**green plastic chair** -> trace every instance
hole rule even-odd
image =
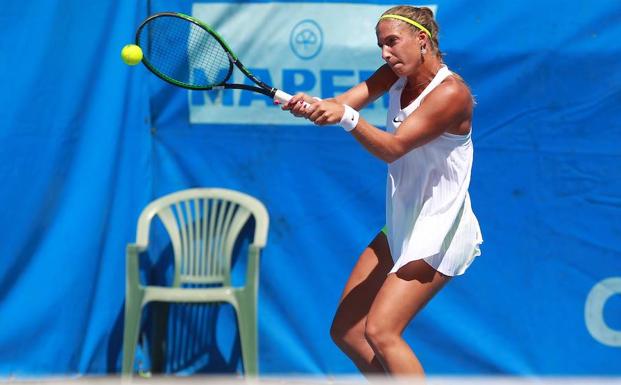
[[[125,378],[133,375],[134,356],[140,330],[142,309],[149,302],[203,303],[222,302],[231,304],[237,315],[244,371],[249,377],[258,375],[257,295],[258,291],[260,253],[266,243],[269,219],[265,206],[255,198],[237,191],[215,188],[195,188],[172,193],[150,203],[142,212],[138,220],[136,242],[126,247],[126,299],[124,325],[122,373]],[[174,256],[174,275],[172,287],[142,285],[139,276],[139,255],[147,251],[151,222],[156,215],[161,220],[171,240]],[[252,215],[255,221],[254,238],[248,249],[248,259],[245,286],[235,287],[231,285],[231,259],[234,245],[242,229]],[[212,286],[205,288],[186,288],[183,284],[196,286],[203,284]]]

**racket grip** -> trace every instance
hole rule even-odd
[[[274,100],[280,103],[284,104],[288,102],[292,97],[292,95],[280,90],[276,90],[274,97]]]
[[[278,103],[283,104],[287,103],[293,96],[285,92],[277,89],[274,95],[274,101]],[[310,105],[308,103],[304,102],[304,106],[307,107]]]

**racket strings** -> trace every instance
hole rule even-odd
[[[209,87],[225,82],[230,72],[231,63],[227,54],[216,38],[204,29],[187,20],[172,16],[163,16],[151,20],[140,33],[140,44],[145,52],[145,58],[158,72],[175,81],[194,87]]]

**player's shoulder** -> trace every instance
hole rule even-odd
[[[446,96],[449,96],[453,98],[469,100],[473,97],[472,96],[470,89],[463,79],[458,74],[454,73],[449,76],[441,82],[437,89]]]
[[[441,82],[429,95],[435,100],[442,100],[451,105],[460,105],[468,108],[472,106],[473,102],[472,94],[469,87],[459,75],[453,73]]]

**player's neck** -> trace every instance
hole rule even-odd
[[[436,75],[440,69],[444,65],[442,61],[434,57],[433,59],[428,59],[424,62],[421,65],[416,73],[409,76],[407,78],[406,88],[416,93],[420,93],[426,88]]]

